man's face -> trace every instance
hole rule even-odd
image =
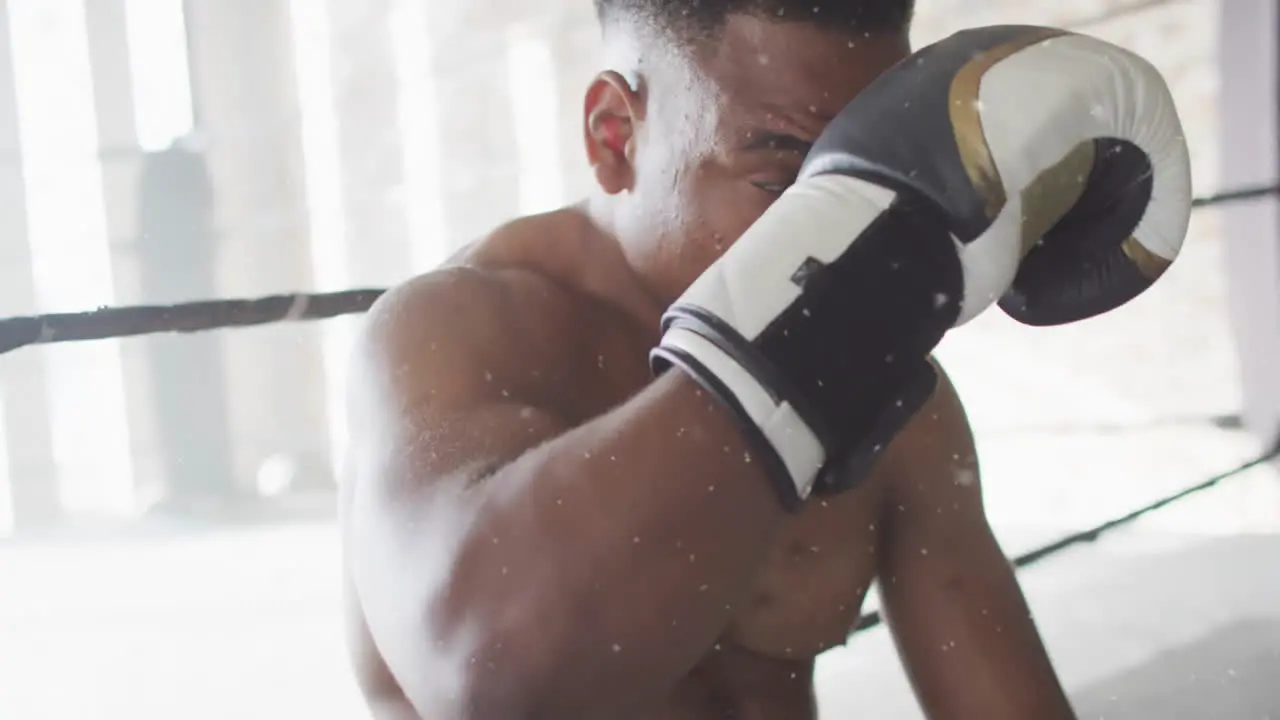
[[[751,16],[732,16],[714,40],[689,55],[648,62],[636,103],[640,109],[629,123],[630,143],[625,154],[629,175],[626,191],[617,193],[620,205],[617,228],[625,247],[641,258],[641,270],[663,295],[676,296],[737,239],[794,180],[809,146],[833,116],[872,80],[909,53],[906,37],[828,32],[800,22],[779,23]]]

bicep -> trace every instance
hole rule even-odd
[[[1003,553],[985,517],[974,442],[962,407],[950,384],[945,382],[904,438],[911,452],[885,469],[892,475],[886,540],[882,548],[880,582],[885,613],[918,696],[932,718],[1056,716],[1065,703],[1012,568]]]
[[[481,493],[470,492],[496,470],[564,431],[565,425],[557,413],[528,400],[509,379],[502,344],[484,336],[502,328],[489,327],[470,310],[458,314],[450,304],[392,297],[390,307],[375,307],[356,352],[349,392],[348,487],[343,516],[343,539],[353,604],[358,606],[372,642],[395,680],[419,704],[432,705],[428,697],[451,688],[432,679],[443,670],[431,636],[438,630],[424,611],[455,578],[457,553],[472,527]]]

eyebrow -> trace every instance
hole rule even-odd
[[[746,151],[771,150],[777,152],[791,152],[802,155],[806,155],[812,147],[812,143],[793,135],[765,130],[754,130],[749,133],[749,140],[741,148]]]

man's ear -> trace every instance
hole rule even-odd
[[[588,160],[600,187],[608,194],[616,194],[630,189],[635,181],[634,165],[636,142],[636,131],[643,118],[644,109],[641,94],[617,72],[607,71],[598,75],[589,86],[585,97],[584,138]]]

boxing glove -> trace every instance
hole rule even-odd
[[[1171,262],[1186,229],[1190,206],[1187,153],[1172,99],[1159,73],[1139,57],[1102,41],[1047,28],[1002,26],[964,31],[923,50],[886,72],[838,114],[815,142],[794,185],[664,313],[662,339],[650,356],[656,373],[678,365],[733,411],[789,508],[799,508],[811,493],[845,491],[863,477],[878,453],[929,397],[936,380],[927,356],[950,328],[967,321],[1003,297],[1050,297],[1078,314],[1084,306],[1047,292],[1024,293],[1045,276],[1018,268],[1033,249],[1046,248],[1076,208],[1089,218],[1087,238],[1141,237],[1144,252]],[[1106,162],[1115,146],[1145,155],[1148,163]],[[1122,199],[1149,182],[1140,218]]]

